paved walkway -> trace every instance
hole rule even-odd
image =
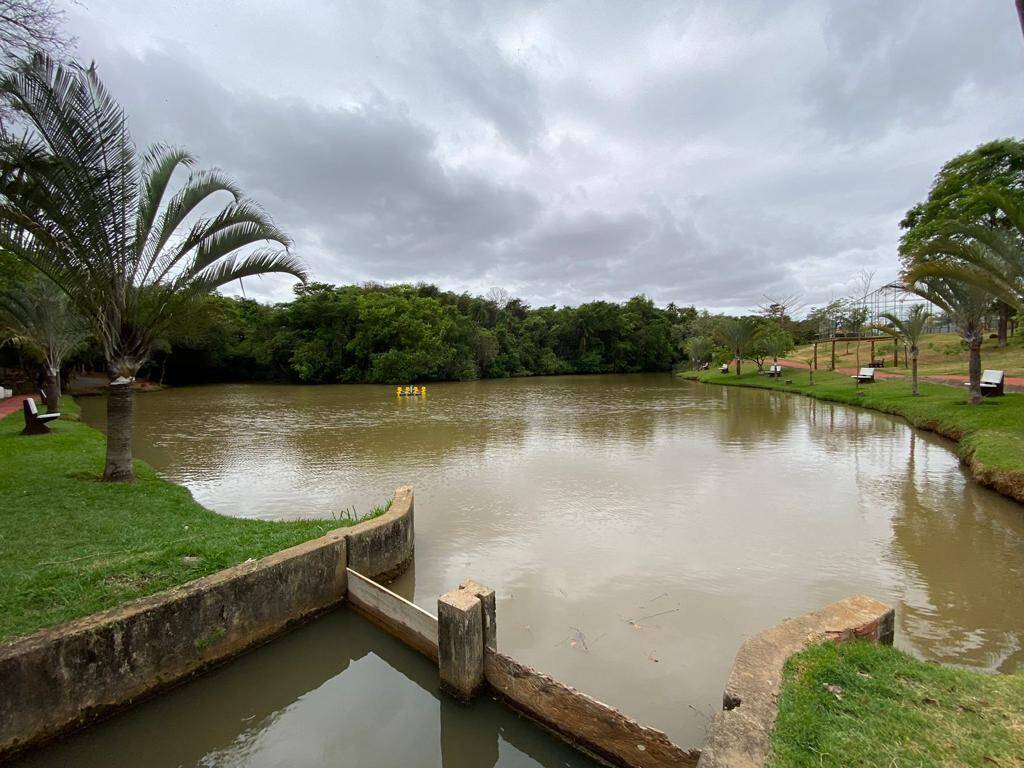
[[[23,395],[16,395],[12,397],[0,400],[0,419],[14,412],[22,410],[22,403],[28,397]]]
[[[920,380],[952,386],[962,386],[968,381],[968,377],[964,375],[934,375],[932,376],[921,376]],[[1024,377],[1015,377],[1005,376],[1004,381],[1004,391],[1024,392]],[[909,379],[908,375],[895,374],[887,372],[882,369],[876,369],[875,377],[881,379]],[[779,360],[780,365],[789,368],[807,370],[808,366],[804,363],[790,360]],[[837,368],[838,373],[852,376],[857,373],[857,368]]]

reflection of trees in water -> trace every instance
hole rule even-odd
[[[892,523],[894,560],[912,569],[920,584],[908,587],[898,619],[904,632],[928,659],[1012,672],[1024,666],[1024,649],[1020,648],[1024,627],[1024,592],[1021,587],[1024,570],[1024,521],[1017,506],[972,482],[964,482],[957,473],[928,471],[927,452],[921,457],[921,437],[911,433],[910,455],[901,488],[901,503]],[[924,595],[915,595],[915,586],[920,586]]]

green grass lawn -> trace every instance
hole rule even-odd
[[[1024,499],[1024,394],[1008,394],[1002,397],[986,398],[977,406],[967,405],[967,388],[921,382],[921,397],[912,396],[908,380],[879,380],[874,383],[858,386],[848,375],[819,371],[814,374],[814,385],[810,384],[808,370],[786,369],[782,378],[776,379],[757,374],[754,364],[746,364],[743,376],[714,372],[685,372],[681,376],[710,383],[773,389],[803,394],[821,399],[860,406],[904,417],[913,425],[932,429],[960,440],[961,455],[973,455],[976,472],[999,476],[1003,490],[1019,500]]]
[[[23,418],[19,410],[0,421],[0,641],[101,610],[198,578],[250,558],[258,558],[323,534],[354,520],[275,522],[229,518],[207,510],[194,501],[186,489],[157,477],[152,467],[136,461],[137,481],[129,484],[100,483],[105,447],[105,436],[76,420],[78,408],[69,398],[61,402],[62,418],[52,425],[50,435],[22,437]]]
[[[875,767],[924,768],[975,766],[989,768],[1024,766],[1024,675],[995,675],[925,663],[891,647],[861,643],[825,644],[807,649],[788,660],[779,705],[779,716],[772,738],[771,768]]]

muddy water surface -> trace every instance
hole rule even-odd
[[[661,375],[544,378],[433,385],[426,400],[397,399],[393,387],[228,385],[174,390],[137,397],[137,453],[167,477],[188,486],[200,502],[224,514],[265,518],[327,516],[370,509],[403,483],[416,486],[416,567],[399,582],[396,590],[431,610],[438,595],[470,576],[497,589],[501,649],[667,732],[682,745],[699,745],[739,642],[765,626],[857,592],[872,595],[897,605],[897,644],[925,658],[1008,672],[1024,666],[1024,508],[970,482],[947,442],[882,415],[772,392],[695,385]],[[346,683],[283,640],[260,652],[314,683],[266,693],[256,685],[245,695],[279,721],[317,690]],[[291,721],[286,733],[261,726],[244,738],[263,743],[301,741],[306,749],[332,750],[332,733],[311,714]],[[182,713],[176,739],[201,741],[214,723]],[[82,400],[85,420],[102,428],[103,400]],[[338,618],[302,630],[308,636],[331,636]],[[424,699],[436,729],[437,697]]]

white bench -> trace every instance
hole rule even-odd
[[[984,370],[980,382],[981,392],[983,396],[999,396],[1004,394],[1004,371],[1000,370]],[[965,382],[965,386],[970,386],[970,382]]]
[[[779,364],[772,364],[766,373],[770,377],[780,377],[782,372],[782,366]]]
[[[875,380],[875,369],[871,367],[862,367],[856,375],[850,376],[859,383],[873,383]]]
[[[10,389],[7,389],[0,385],[0,400],[12,397],[14,392]]]
[[[729,364],[727,363],[723,363],[720,369],[721,374],[725,374],[729,372]]]
[[[32,435],[45,434],[49,432],[46,423],[54,420],[60,418],[60,413],[53,412],[44,414],[39,413],[33,398],[26,398],[23,402],[23,409],[25,420],[25,427],[21,434],[26,435]]]

